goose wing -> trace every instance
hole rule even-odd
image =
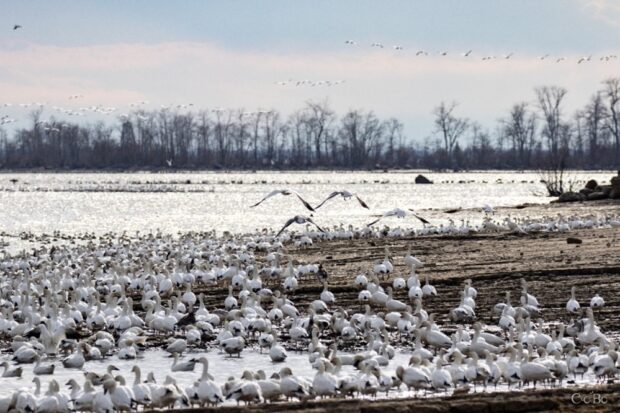
[[[368,206],[359,196],[355,195],[355,197],[361,206],[367,209],[371,209]]]
[[[414,213],[415,212],[411,209],[408,210],[412,213],[412,215],[423,223],[425,224],[429,224],[431,223],[422,217]]]
[[[297,196],[297,197],[303,204],[307,209],[313,212],[315,212],[315,210],[307,201],[303,199],[299,193],[295,191],[289,191],[292,193]]]
[[[250,206],[251,208],[255,207],[259,205],[266,200],[274,196],[282,193],[284,191],[280,190],[273,190],[262,199],[258,202],[255,204]]]
[[[321,203],[314,208],[317,209],[318,209],[329,200],[337,196],[342,194],[342,192],[338,191],[334,191],[324,200]]]
[[[326,232],[310,218],[306,218],[306,221],[314,225],[319,231],[324,232]]]
[[[277,233],[276,237],[277,237],[288,227],[293,223],[296,221],[296,217],[292,217],[294,218],[289,219],[284,225],[281,230]]]

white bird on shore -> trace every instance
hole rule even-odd
[[[580,307],[580,303],[576,300],[575,295],[576,288],[574,285],[571,289],[571,296],[566,305],[566,310],[570,313],[575,313],[579,311]]]
[[[605,301],[604,300],[599,294],[595,294],[595,295],[590,301],[590,307],[593,308],[601,308],[605,305]]]

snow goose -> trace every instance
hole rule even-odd
[[[256,373],[257,378],[256,381],[258,384],[260,386],[263,398],[271,402],[280,400],[282,394],[280,384],[277,379],[273,378],[267,379],[264,371],[259,369]]]
[[[78,342],[76,351],[66,358],[62,360],[62,363],[65,368],[76,368],[78,369],[82,367],[86,361],[82,349],[82,344]]]
[[[4,361],[0,366],[4,368],[2,375],[3,378],[17,377],[21,377],[22,376],[23,368],[19,367],[11,369],[8,361]]]
[[[292,371],[289,367],[284,367],[279,371],[280,381],[280,386],[282,393],[287,400],[292,399],[297,399],[301,401],[307,399],[309,396],[311,383],[301,377],[294,375]]]
[[[320,295],[320,299],[326,304],[329,305],[333,305],[335,302],[335,298],[334,294],[330,291],[329,292],[327,282],[323,282],[323,290]]]
[[[220,345],[224,351],[231,357],[235,354],[239,357],[241,353],[245,347],[245,340],[241,337],[232,337],[227,339],[220,341]]]
[[[33,368],[33,374],[38,375],[50,375],[54,374],[55,366],[54,364],[42,365],[41,364],[41,359],[38,355],[36,362]]]
[[[259,205],[263,202],[272,197],[277,195],[281,195],[285,196],[294,195],[298,198],[307,209],[314,212],[315,210],[308,202],[303,199],[299,193],[293,190],[287,189],[276,189],[269,193],[257,203],[250,206],[251,209]],[[338,194],[334,195],[335,196]]]
[[[193,371],[195,367],[196,361],[192,359],[188,361],[179,361],[179,353],[173,353],[174,360],[170,370],[173,372],[182,372]]]
[[[437,294],[436,288],[429,283],[429,279],[428,274],[425,274],[425,283],[423,287],[422,286],[422,291],[424,296],[436,296]]]
[[[533,361],[532,356],[529,356],[529,361],[523,362],[520,367],[521,378],[526,385],[532,381],[535,389],[537,382],[545,382],[552,379],[553,375],[548,367],[539,362]]]
[[[452,378],[449,371],[444,368],[445,362],[441,353],[437,358],[434,369],[430,377],[431,385],[435,390],[443,390],[446,392],[452,385]]]
[[[318,209],[331,199],[340,195],[344,200],[348,200],[354,197],[363,208],[369,209],[368,205],[357,195],[347,190],[342,190],[338,191],[331,192],[329,196],[313,209],[317,210]]]
[[[141,371],[138,365],[134,365],[131,371],[134,373],[135,377],[132,388],[134,394],[134,398],[135,402],[143,406],[149,406],[151,403],[151,390],[149,386],[141,381]]]
[[[273,363],[274,362],[283,362],[287,359],[287,354],[284,348],[279,344],[275,338],[275,333],[274,335],[274,340],[271,345],[269,352],[269,355]]]
[[[118,384],[116,380],[112,379],[107,379],[103,384],[104,391],[110,394],[110,398],[114,406],[115,410],[120,411],[133,411],[134,398],[133,391],[127,387]]]
[[[319,369],[314,378],[312,384],[312,388],[314,393],[321,398],[328,397],[332,397],[336,396],[338,389],[338,381],[334,375],[330,373],[326,372],[325,362],[321,362],[319,365]]]
[[[73,389],[71,394],[74,395],[73,390],[75,390],[75,396],[71,397],[74,407],[76,411],[94,411],[94,406],[93,406],[95,395],[94,388],[91,382],[87,380],[84,383],[83,389],[81,392],[77,392],[80,390],[79,386],[75,380],[71,379],[67,384]]]
[[[590,301],[590,307],[593,308],[601,308],[605,305],[605,301],[604,300],[599,294],[595,294],[595,295]]]
[[[571,296],[566,305],[566,310],[570,313],[576,313],[580,310],[580,305],[578,301],[576,300],[575,295],[576,288],[574,285],[571,289]]]
[[[217,405],[224,402],[224,398],[221,389],[214,381],[214,378],[208,372],[208,360],[206,357],[202,357],[197,360],[197,362],[202,363],[203,367],[201,378],[195,383],[195,395],[202,406],[207,405]]]
[[[407,305],[401,301],[397,300],[393,298],[393,292],[391,287],[388,287],[387,292],[388,290],[388,298],[385,303],[385,307],[390,311],[405,311],[407,307]]]
[[[409,245],[408,248],[407,252],[404,258],[404,264],[411,268],[412,272],[414,272],[416,268],[422,267],[423,266],[423,262],[411,254],[411,245]]]
[[[402,383],[406,385],[409,390],[413,389],[416,390],[424,389],[425,390],[429,388],[431,384],[430,375],[423,369],[419,368],[421,360],[416,356],[412,356],[412,361],[409,366],[398,366],[396,370],[396,376]]]

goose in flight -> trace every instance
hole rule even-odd
[[[347,40],[346,39],[345,44],[351,45],[355,45],[356,43],[355,41],[351,40]]]
[[[469,49],[471,50],[469,50],[462,55],[465,57],[469,57],[470,55],[473,51],[474,50]]]
[[[315,210],[319,209],[321,206],[331,199],[339,195],[343,197],[346,200],[351,199],[349,198],[355,197],[361,206],[367,209],[369,209],[368,205],[358,196],[346,190],[342,190],[340,191],[336,191],[332,192],[329,196],[318,205],[315,208]]]
[[[13,27],[13,31],[17,30],[22,28],[22,26],[18,24],[15,24]]]
[[[168,167],[172,167],[173,163],[172,159],[167,159],[166,162],[168,166]]]
[[[392,47],[396,50],[402,50],[404,49],[403,46],[399,45],[395,45]]]
[[[403,218],[407,215],[407,211],[399,208],[394,209],[386,212],[381,215],[374,215],[379,218],[366,225],[367,227],[371,226],[378,222],[384,218],[396,216],[398,218]],[[409,213],[419,220],[425,224],[431,224],[427,220],[421,217],[414,213],[412,209],[408,209]]]
[[[277,237],[288,227],[293,223],[298,224],[305,224],[309,223],[315,226],[319,231],[324,232],[326,232],[320,227],[309,217],[304,216],[300,215],[296,215],[296,216],[288,220],[283,227],[277,234],[276,237]]]
[[[307,209],[314,212],[316,210],[295,191],[287,189],[277,189],[272,191],[268,194],[261,200],[255,204],[250,206],[251,208],[255,207],[259,205],[266,200],[274,196],[278,195],[282,195],[286,196],[294,194],[303,204]]]

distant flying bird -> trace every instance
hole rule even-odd
[[[351,40],[347,40],[346,39],[345,44],[351,45],[355,45],[356,43],[355,41]]]
[[[315,226],[319,231],[324,232],[325,232],[322,228],[317,225],[311,218],[304,216],[300,215],[296,215],[296,216],[288,220],[283,227],[277,234],[276,237],[278,237],[286,228],[295,223],[296,224],[305,224],[309,223]]]
[[[255,204],[250,206],[251,208],[255,207],[259,205],[266,200],[274,196],[278,195],[282,195],[286,196],[291,195],[295,195],[303,204],[307,209],[314,212],[314,208],[306,201],[300,196],[300,194],[295,191],[287,189],[282,189],[280,190],[274,190],[265,196],[262,200]]]
[[[168,167],[172,167],[173,163],[172,159],[167,159],[166,162],[168,166]]]
[[[328,197],[317,206],[316,205],[315,210],[319,209],[321,206],[331,199],[339,195],[340,195],[346,200],[351,199],[349,198],[355,197],[361,206],[367,209],[369,209],[369,208],[365,202],[355,194],[352,193],[346,190],[341,190],[343,191],[335,191],[331,193]]]
[[[591,55],[587,57],[583,57],[578,60],[578,64],[580,64],[584,62],[587,62],[591,60],[592,56]]]
[[[514,54],[515,53],[511,52],[509,54],[502,56],[506,59],[510,59]]]
[[[13,26],[13,29],[14,31],[22,28],[22,26],[18,24],[17,24]]]
[[[550,56],[549,54],[546,54],[541,56],[538,58],[541,60],[543,60]]]
[[[467,52],[462,55],[465,57],[471,56],[469,55],[474,51],[472,50],[468,50]]]
[[[561,58],[556,59],[556,63],[558,63],[566,59],[563,57],[559,57]]]
[[[384,218],[396,216],[398,218],[403,218],[407,215],[407,211],[399,208],[395,208],[395,209],[388,211],[381,215],[374,215],[379,218],[366,225],[371,226],[378,222]],[[427,220],[415,214],[412,209],[408,209],[413,216],[425,224],[431,224]]]
[[[371,44],[371,47],[377,47],[382,48],[384,47],[383,44],[375,42]]]
[[[405,49],[402,47],[404,46],[396,45],[392,47],[396,50],[401,50]]]

